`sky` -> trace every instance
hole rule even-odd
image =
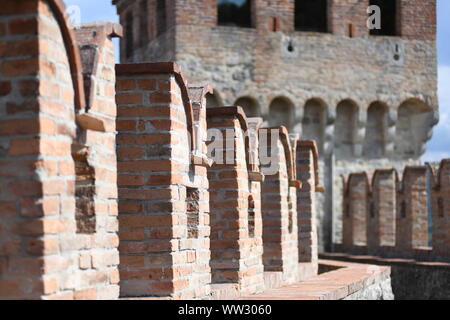
[[[438,161],[444,158],[450,158],[450,17],[450,0],[437,0],[438,28],[438,60],[440,121],[433,131],[433,137],[427,146],[427,152],[422,159],[425,161]],[[70,6],[77,6],[80,8],[79,15],[81,22],[106,21],[118,22],[118,17],[111,0],[63,0],[70,11]]]

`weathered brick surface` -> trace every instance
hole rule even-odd
[[[343,224],[343,248],[346,250],[351,250],[359,246],[365,246],[367,243],[367,214],[371,188],[368,177],[366,173],[356,173],[349,176],[345,187],[344,204],[343,213],[344,211]]]
[[[122,296],[171,296],[175,298],[203,298],[209,295],[209,284],[211,280],[209,261],[210,257],[209,242],[210,229],[209,222],[209,200],[208,183],[205,165],[191,165],[191,157],[193,153],[193,115],[186,84],[177,66],[171,63],[153,64],[117,65],[116,70],[118,77],[117,85],[118,125],[117,149],[118,169],[120,248],[121,260],[120,271]]]
[[[412,258],[422,261],[448,261],[449,257],[448,216],[448,175],[449,159],[444,159],[440,164],[439,168],[435,172],[435,166],[430,164],[426,166],[410,166],[405,168],[401,182],[399,181],[397,172],[393,169],[385,170],[378,170],[374,173],[370,191],[365,197],[360,190],[366,189],[366,173],[353,174],[345,183],[346,193],[344,200],[346,207],[350,209],[350,213],[354,213],[353,208],[356,206],[365,212],[367,224],[367,244],[362,243],[358,244],[355,240],[358,236],[359,230],[354,226],[360,223],[360,218],[350,215],[344,217],[344,242],[341,249],[345,252],[350,253],[376,255],[389,258]],[[366,207],[362,204],[366,202]],[[355,199],[354,195],[358,195]]]
[[[431,187],[432,189],[431,193],[433,230],[432,237],[433,250],[435,255],[448,260],[450,257],[450,210],[449,202],[450,194],[450,161],[447,159],[441,162],[438,172],[435,175],[430,167],[431,175]]]
[[[414,248],[429,247],[428,226],[428,213],[427,204],[426,181],[426,167],[406,167],[404,173],[401,188],[398,193],[397,204],[396,239],[396,250],[402,255],[407,256],[412,254]]]
[[[266,141],[272,142],[267,145],[260,146],[260,154],[270,155],[271,163],[261,163],[261,172],[265,175],[265,179],[262,185],[262,199],[263,238],[264,252],[263,256],[264,270],[267,272],[277,272],[281,273],[283,281],[287,283],[295,282],[298,278],[298,251],[297,192],[296,187],[291,185],[291,181],[295,181],[294,162],[294,155],[290,145],[289,138],[284,127],[278,128],[260,129],[260,141],[262,141],[262,135],[266,135]]]
[[[140,1],[120,0],[116,2],[122,24],[127,23],[128,12],[134,12],[133,37],[135,41],[129,56],[122,54],[122,62],[159,61],[175,61],[183,67],[189,79],[198,82],[211,84],[215,88],[214,95],[221,105],[234,105],[241,97],[254,101],[251,109],[270,126],[285,125],[290,131],[304,134],[301,139],[316,140],[320,151],[320,163],[326,173],[321,180],[326,192],[318,198],[319,248],[332,250],[332,243],[342,243],[342,194],[340,176],[357,171],[372,170],[394,166],[398,171],[408,165],[418,164],[433,127],[438,121],[436,34],[436,0],[397,0],[396,36],[375,36],[370,34],[367,24],[369,0],[329,0],[327,9],[320,14],[328,17],[327,32],[295,31],[295,0],[263,1],[251,1],[251,29],[217,25],[217,1],[203,0],[193,2],[182,0],[167,1],[167,32],[155,38],[152,28],[155,22],[154,0],[148,1],[148,15],[140,12]],[[290,110],[275,118],[271,111],[279,97],[286,101]],[[150,36],[148,41],[141,42],[140,20],[147,20]],[[308,111],[311,101],[319,101],[322,109],[314,108],[319,115],[313,122]],[[338,107],[350,103],[354,107],[350,113]],[[120,49],[124,53],[127,42],[126,35]],[[374,103],[380,112],[372,113]],[[411,123],[420,130],[411,131]],[[307,132],[311,125],[318,130]],[[191,40],[193,36],[196,40],[194,46]],[[367,153],[367,149],[376,151]]]
[[[85,113],[85,104],[102,98],[102,93],[97,92],[85,99],[82,75],[83,69],[75,37],[64,18],[62,1],[26,0],[20,2],[4,0],[0,4],[2,15],[0,20],[3,30],[0,40],[1,50],[7,52],[0,54],[1,66],[0,76],[2,88],[0,148],[1,158],[0,183],[1,233],[0,240],[1,288],[0,298],[55,299],[112,299],[118,297],[118,280],[114,275],[118,262],[116,226],[116,192],[114,156],[114,118],[104,119],[111,124],[109,128],[99,132],[79,123],[77,114]],[[79,170],[77,156],[73,151],[81,142],[89,153],[84,153],[85,167]],[[109,62],[101,62],[105,68],[113,69],[112,41],[108,40],[98,45],[103,48],[109,48]],[[107,92],[111,103],[103,106],[105,110],[115,110],[113,85],[115,81],[113,76],[108,82],[113,91]],[[89,211],[90,217],[80,224],[79,209],[85,213]],[[81,206],[81,190],[90,201]],[[79,225],[85,226],[87,220],[91,224],[80,233]],[[78,188],[80,183],[84,183],[85,189]],[[100,154],[105,154],[105,160],[101,160]],[[97,73],[92,73],[93,78],[99,77]],[[110,175],[103,174],[109,170]]]
[[[264,282],[262,256],[263,251],[262,238],[261,195],[260,181],[254,181],[251,176],[259,173],[253,171],[250,161],[249,128],[246,116],[240,107],[226,107],[208,110],[208,130],[215,130],[214,136],[220,133],[209,146],[209,153],[215,152],[214,163],[208,171],[208,177],[210,184],[211,234],[211,260],[212,282],[217,284],[226,283],[238,283],[242,294],[250,294],[261,292],[264,288]]]
[[[298,189],[297,196],[298,228],[298,236],[299,262],[304,263],[311,263],[316,269],[318,262],[318,247],[316,205],[316,198],[315,196],[316,188],[319,182],[318,175],[318,158],[317,147],[313,141],[300,141],[297,143],[296,164],[297,177],[301,183],[301,188]]]
[[[396,213],[396,194],[397,174],[395,170],[378,170],[373,174],[372,187],[372,195],[370,199],[367,214],[367,245],[369,254],[375,254],[384,246],[395,247]]]

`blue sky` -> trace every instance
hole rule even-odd
[[[440,115],[440,124],[434,128],[434,132],[432,140],[428,143],[427,152],[423,159],[426,161],[436,161],[445,158],[450,158],[450,18],[450,0],[437,0],[438,6],[438,49],[439,93]],[[115,7],[111,4],[112,0],[64,0],[67,6],[76,5],[80,7],[81,11],[81,22],[104,21],[111,21],[118,22]]]

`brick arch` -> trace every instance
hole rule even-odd
[[[353,173],[347,176],[348,177],[343,177],[343,180],[345,185],[344,189],[345,193],[345,195],[349,195],[351,182],[354,178],[359,176],[363,175],[365,180],[366,180],[367,189],[367,193],[370,194],[372,191],[372,183],[374,178],[374,174],[372,177],[372,179],[370,179],[368,173],[366,172],[360,172],[358,173]]]
[[[285,96],[275,96],[271,101],[269,105],[268,114],[269,121],[272,127],[276,127],[283,126],[291,129],[294,125],[295,110],[295,106],[291,99]],[[273,112],[274,109],[280,109],[278,112],[279,117],[283,111],[282,109],[287,109],[288,114],[281,119],[274,121],[273,117],[276,115]]]
[[[398,157],[405,158],[417,158],[421,156],[425,149],[425,143],[430,139],[432,126],[429,126],[435,122],[433,108],[424,101],[417,98],[410,98],[405,100],[398,106],[397,113],[396,133],[395,146],[395,151]]]
[[[259,117],[261,114],[261,110],[260,105],[258,102],[258,100],[248,95],[244,96],[241,96],[237,99],[236,100],[235,105],[242,107],[244,111],[248,117]],[[252,112],[245,112],[246,110],[250,110]],[[251,115],[247,113],[252,113]]]
[[[244,143],[246,155],[246,162],[248,170],[250,171],[250,162],[249,158],[250,152],[250,144],[248,135],[246,134],[248,131],[248,121],[245,113],[241,107],[237,106],[214,108],[207,109],[207,116],[236,116],[239,121],[241,128],[244,133]]]
[[[186,116],[188,131],[191,136],[190,147],[190,151],[194,150],[194,145],[195,137],[193,124],[194,122],[193,108],[189,94],[188,84],[183,75],[180,66],[173,62],[159,62],[155,63],[134,63],[120,64],[116,65],[116,73],[120,75],[133,74],[131,75],[146,74],[170,73],[174,75],[176,81],[180,88],[182,100]]]
[[[83,80],[81,59],[73,30],[69,26],[68,20],[65,13],[65,6],[62,0],[46,0],[50,7],[60,28],[64,43],[67,53],[71,74],[74,92],[74,105],[76,111],[84,111],[86,104]]]
[[[279,136],[284,150],[289,180],[295,180],[296,175],[295,174],[294,155],[290,143],[288,130],[283,126],[279,126],[281,127],[277,127],[269,128],[269,130],[271,130],[278,129],[280,134]]]

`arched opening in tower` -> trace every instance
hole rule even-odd
[[[252,98],[248,97],[243,97],[238,99],[235,103],[236,106],[238,106],[242,107],[247,117],[259,117],[260,115],[260,109],[258,104],[256,100]]]
[[[398,110],[398,117],[396,129],[395,154],[402,159],[417,159],[425,152],[425,144],[429,138],[429,132],[432,127],[433,117],[433,111],[428,105],[421,101],[416,99],[411,99],[402,103]]]
[[[125,54],[126,58],[131,58],[131,57],[133,53],[134,42],[133,21],[133,16],[132,12],[128,12],[126,16],[125,29],[125,35],[126,33],[125,42]]]
[[[319,153],[322,154],[324,141],[326,121],[326,114],[327,112],[325,103],[319,99],[310,99],[305,103],[304,112],[302,123],[302,140],[315,140],[318,148]]]
[[[371,29],[370,32],[371,35],[382,36],[395,36],[397,33],[397,0],[370,0],[370,6],[375,5],[379,7],[381,12],[381,16],[379,17],[381,21],[381,28],[377,29]]]
[[[158,36],[162,34],[166,31],[167,26],[166,21],[167,21],[166,6],[166,0],[157,0],[156,5],[156,35]]]
[[[209,93],[206,96],[206,105],[207,109],[214,108],[218,108],[223,106],[221,99],[218,93],[214,90],[213,94]]]
[[[322,32],[328,32],[328,0],[295,0],[295,29],[299,31]]]
[[[288,99],[284,97],[276,97],[272,102],[269,107],[269,118],[268,120],[271,127],[285,126],[290,132],[292,128],[294,121],[294,107],[292,102]]]
[[[252,27],[251,10],[251,0],[217,0],[218,14],[218,25],[250,28]]]
[[[147,0],[141,0],[140,5],[139,19],[140,31],[139,38],[140,42],[140,46],[142,47],[146,45],[148,40],[148,4]]]
[[[345,159],[352,158],[354,154],[354,149],[356,137],[357,116],[358,110],[357,105],[353,101],[349,100],[344,100],[338,104],[336,112],[335,131],[335,137],[334,146],[335,154],[337,159]]]
[[[387,115],[388,115],[387,111],[388,109],[386,105],[380,102],[375,102],[370,105],[367,114],[367,121],[365,138],[363,148],[363,153],[364,157],[369,158],[382,158],[385,154],[385,149],[387,130]]]

